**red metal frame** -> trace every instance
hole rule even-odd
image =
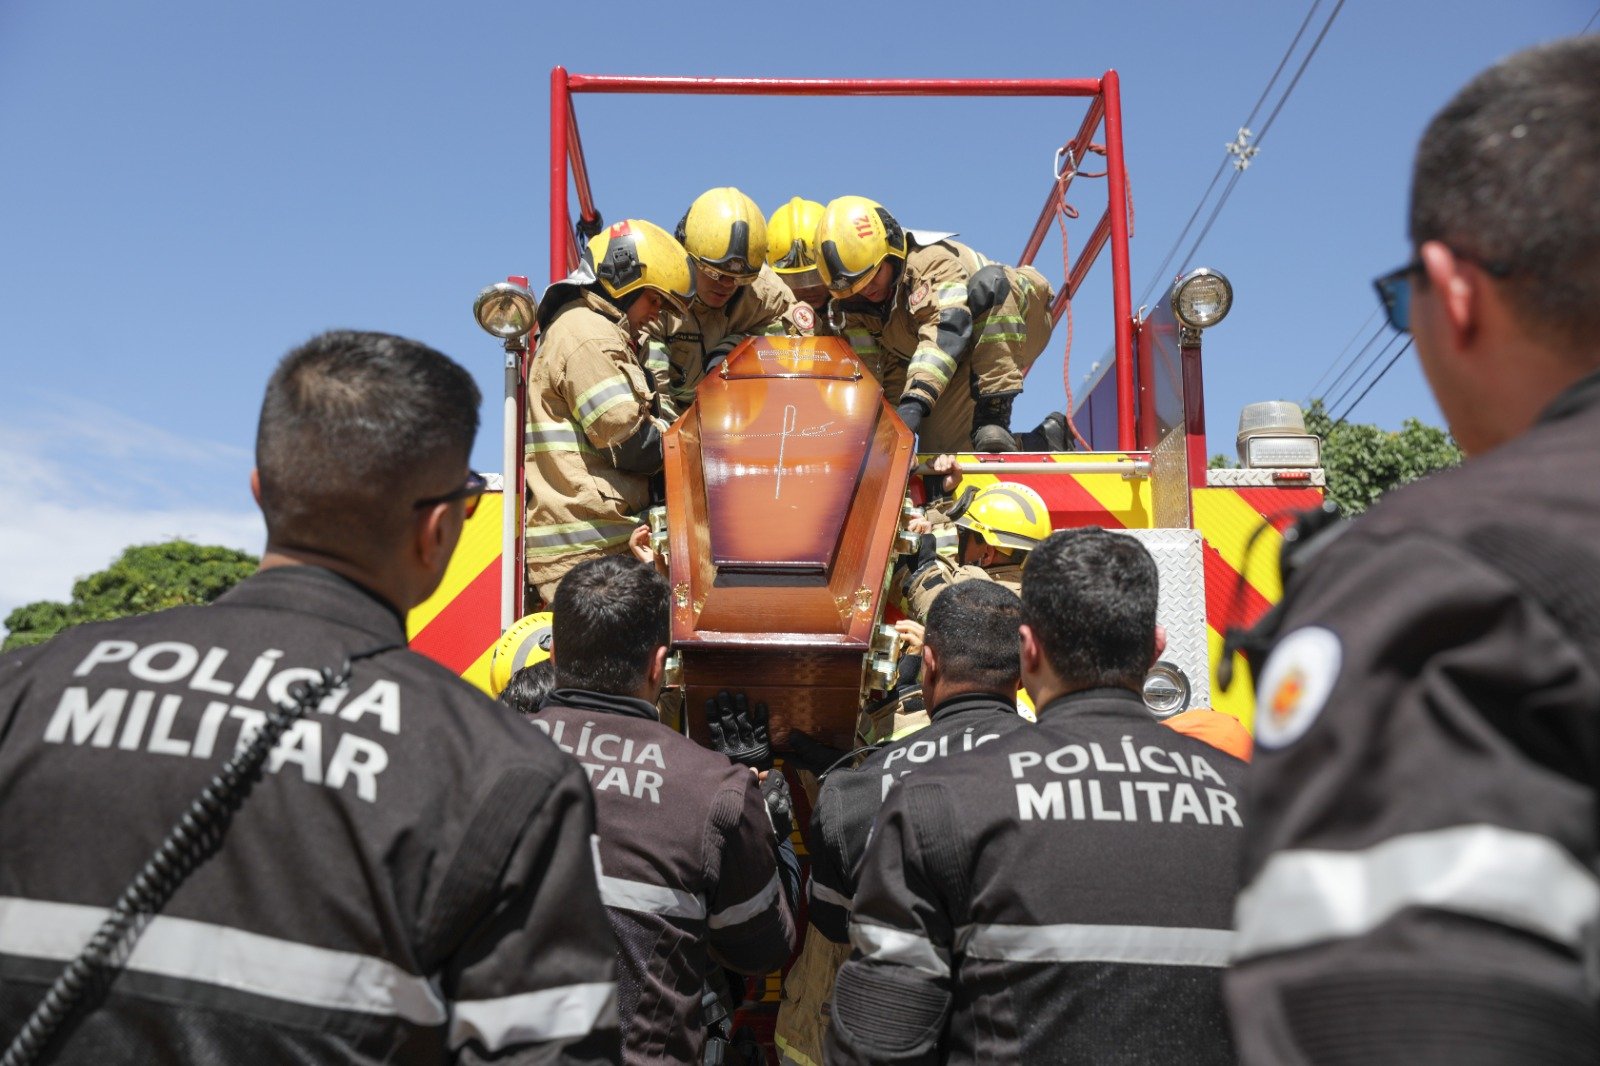
[[[1119,451],[1134,451],[1137,446],[1132,314],[1129,275],[1128,189],[1123,157],[1120,85],[1117,73],[1109,70],[1099,79],[818,79],[615,76],[571,74],[559,65],[551,71],[550,200],[551,280],[565,276],[577,263],[569,196],[569,174],[583,220],[597,219],[571,97],[575,93],[807,96],[858,96],[1087,97],[1092,102],[1075,138],[1069,143],[1073,159],[1082,161],[1097,130],[1104,126],[1108,205],[1064,283],[1051,310],[1057,320],[1107,243],[1111,249]],[[1019,263],[1030,263],[1039,250],[1062,193],[1053,181],[1049,195]]]

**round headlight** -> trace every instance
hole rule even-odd
[[[536,304],[530,292],[522,286],[509,282],[501,282],[490,286],[479,293],[474,304],[474,315],[481,328],[501,340],[511,340],[528,334],[536,322]]]
[[[1153,714],[1160,718],[1166,718],[1186,710],[1190,700],[1191,692],[1189,681],[1181,669],[1168,661],[1158,661],[1149,671],[1143,683],[1142,693],[1145,704]]]
[[[1208,328],[1223,320],[1229,312],[1233,297],[1231,283],[1220,273],[1202,267],[1192,271],[1178,282],[1173,295],[1173,311],[1182,323],[1196,329]]]

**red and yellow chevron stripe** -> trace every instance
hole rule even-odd
[[[1233,682],[1225,693],[1216,680],[1224,634],[1230,625],[1249,626],[1283,595],[1278,568],[1283,531],[1300,511],[1320,506],[1324,494],[1320,488],[1282,487],[1215,487],[1192,490],[1193,525],[1202,532],[1204,542],[1207,636],[1212,675],[1210,685],[1213,708],[1235,716],[1249,729],[1254,709],[1253,682],[1242,656],[1235,655]]]
[[[1026,485],[1036,490],[1049,506],[1052,526],[1057,529],[1093,525],[1109,528],[1149,528],[1153,523],[1150,483],[1148,478],[1126,479],[1116,473],[1074,474],[1007,474],[1002,468],[1010,462],[1056,462],[1069,469],[1073,464],[1109,462],[1131,457],[1113,453],[1057,453],[1048,455],[1022,454],[962,455],[958,458],[964,463],[982,462],[995,467],[996,473],[962,473],[961,489],[970,486],[979,489],[1001,481]],[[913,496],[921,491],[920,478],[913,481]],[[920,460],[932,460],[935,455],[919,455]]]
[[[410,648],[436,660],[481,689],[489,691],[490,651],[500,635],[500,580],[502,495],[498,492],[486,493],[474,516],[468,520],[441,583],[432,596],[410,612],[406,621]]]

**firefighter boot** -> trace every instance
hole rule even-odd
[[[1014,452],[1018,450],[1018,443],[1008,428],[1014,395],[999,397],[976,397],[973,419],[972,440],[974,452]]]
[[[1050,412],[1036,428],[1016,435],[1021,450],[1032,452],[1059,452],[1069,450],[1066,433],[1066,420],[1063,412]]]

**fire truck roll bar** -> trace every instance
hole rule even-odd
[[[1152,464],[1148,459],[1129,460],[1076,462],[1026,462],[958,461],[950,472],[991,474],[1001,472],[1009,474],[1051,475],[1114,474],[1130,478],[1149,478]],[[933,469],[931,463],[923,462],[912,471],[916,476],[933,476],[941,472]]]
[[[558,65],[551,70],[550,187],[551,280],[558,280],[577,266],[578,253],[570,210],[569,175],[583,221],[598,220],[571,97],[573,93],[805,96],[840,96],[1085,97],[1091,102],[1076,135],[1059,154],[1079,163],[1091,149],[1095,132],[1104,126],[1108,203],[1052,306],[1052,317],[1058,320],[1101,250],[1109,243],[1111,252],[1115,348],[1118,451],[1136,450],[1135,398],[1129,260],[1128,189],[1123,157],[1120,81],[1114,70],[1096,79],[886,79],[662,77],[573,74]],[[1033,262],[1076,166],[1071,172],[1052,180],[1050,195],[1030,236],[1020,263]]]

